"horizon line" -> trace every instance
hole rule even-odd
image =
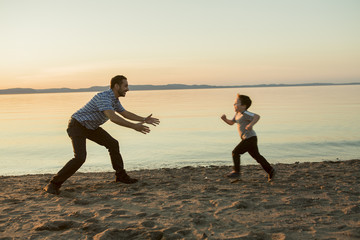
[[[284,83],[276,84],[278,83],[266,84],[258,84],[236,85],[220,85],[198,84],[184,84],[178,83],[157,85],[149,84],[129,85],[133,91],[144,90],[175,90],[198,89],[221,88],[235,88],[268,87],[280,87],[303,86],[322,86],[355,85],[360,85],[360,82],[336,83],[323,83],[315,82],[313,83]],[[48,93],[56,93],[79,92],[91,92],[102,91],[111,87],[109,86],[90,86],[92,87],[78,88],[70,88],[66,87],[54,88],[39,89],[29,88],[14,88],[0,89],[0,94],[25,94]]]

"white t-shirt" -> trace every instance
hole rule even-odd
[[[251,137],[256,136],[256,132],[253,129],[249,131],[244,128],[254,119],[255,114],[248,111],[245,111],[241,113],[240,112],[236,113],[232,120],[232,121],[237,123],[238,131],[240,136],[242,140],[247,139]]]

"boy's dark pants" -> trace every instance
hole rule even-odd
[[[69,122],[67,132],[72,141],[73,148],[74,154],[74,158],[69,161],[52,179],[51,182],[52,183],[59,187],[80,168],[85,161],[86,157],[86,139],[91,140],[107,148],[109,152],[113,168],[116,172],[116,174],[121,174],[123,171],[123,161],[122,157],[120,153],[118,141],[100,127],[95,130],[90,130],[83,126],[76,120],[72,118]]]
[[[264,170],[269,174],[272,169],[272,167],[262,155],[260,155],[257,144],[257,137],[255,136],[247,139],[243,140],[236,146],[232,152],[232,154],[234,165],[234,169],[236,172],[240,172],[240,155],[245,153],[247,152],[262,166]]]

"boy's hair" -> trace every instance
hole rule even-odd
[[[118,75],[114,77],[111,79],[111,81],[110,86],[112,90],[114,88],[115,84],[117,84],[121,85],[123,81],[123,80],[127,80],[128,79],[124,76],[122,75]]]
[[[245,95],[243,95],[237,94],[238,97],[241,103],[241,105],[245,105],[246,106],[246,110],[247,109],[251,106],[252,102],[250,98],[251,97],[249,97]]]

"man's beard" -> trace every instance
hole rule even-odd
[[[126,92],[125,91],[123,92],[119,90],[118,93],[119,96],[125,96]]]

